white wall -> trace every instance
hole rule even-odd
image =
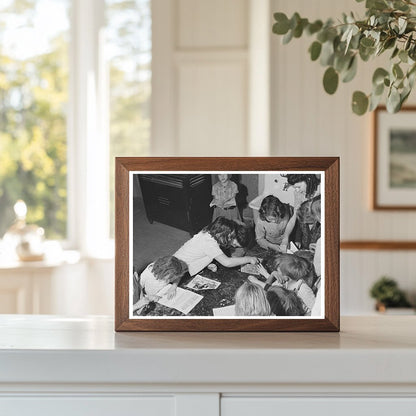
[[[293,40],[289,45],[282,45],[280,37],[272,35],[272,75],[271,146],[273,155],[286,156],[341,156],[341,240],[416,240],[416,212],[373,212],[370,207],[372,168],[372,129],[371,114],[360,117],[353,115],[350,108],[352,91],[359,89],[370,93],[372,70],[382,64],[381,60],[367,64],[359,62],[359,76],[349,84],[341,84],[335,96],[328,96],[322,89],[322,77],[325,69],[315,62],[311,62],[307,50],[312,40],[308,37]],[[414,251],[401,252],[341,251],[341,309],[344,314],[369,312],[372,308],[372,303],[367,294],[372,282],[385,273],[395,277],[404,289],[416,294],[416,257]],[[295,11],[310,19],[342,16],[342,12],[361,10],[358,15],[363,16],[363,5],[350,0],[290,0],[272,0],[272,12],[281,11],[291,15]],[[415,94],[409,102],[415,102]]]
[[[249,45],[248,19],[249,15],[249,0],[153,0],[153,59],[152,154],[157,155],[208,156],[221,155],[225,156],[242,155],[246,154],[248,133],[248,67]]]

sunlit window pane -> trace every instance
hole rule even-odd
[[[151,66],[151,0],[106,0],[107,36],[107,52],[110,76],[110,178],[111,237],[114,233],[114,156],[144,156],[149,154],[150,128]]]
[[[0,239],[14,219],[13,206],[17,199],[23,199],[28,207],[27,221],[44,227],[48,238],[65,238],[67,233],[67,202],[66,177],[67,173],[66,114],[68,91],[69,0],[2,0],[0,4]]]

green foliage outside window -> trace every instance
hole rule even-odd
[[[15,30],[17,25],[30,28],[34,26],[35,1],[7,1],[0,9],[0,238],[14,220],[13,205],[19,199],[23,199],[28,206],[27,221],[44,227],[48,238],[66,238],[67,201],[66,178],[67,174],[66,119],[65,113],[68,97],[68,40],[65,31],[58,33],[51,40],[48,48],[41,53],[33,55],[29,45],[18,52],[7,50],[5,45],[10,43],[10,30]]]

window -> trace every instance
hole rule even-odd
[[[101,249],[97,245],[113,236],[114,210],[114,157],[128,155],[148,155],[150,136],[151,56],[151,0],[4,0],[0,6],[0,238],[13,221],[13,206],[17,199],[24,199],[28,206],[28,222],[37,224],[45,228],[47,238],[67,240],[76,248],[93,255]]]
[[[150,130],[151,63],[151,7],[150,0],[107,0],[106,15],[107,41],[107,52],[109,69],[110,123],[109,131],[110,141],[110,205],[111,209],[110,222],[110,235],[114,236],[114,157],[119,156],[144,156],[149,154]]]
[[[45,228],[47,238],[66,238],[67,213],[67,162],[66,107],[68,99],[68,79],[69,13],[70,5],[68,0],[36,0],[32,1],[4,0],[0,8],[0,184],[0,236],[2,236],[14,220],[13,206],[18,199],[24,199],[28,206],[28,222],[35,223]]]

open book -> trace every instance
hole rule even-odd
[[[187,314],[202,300],[203,296],[187,290],[178,287],[176,293],[175,297],[171,299],[167,299],[166,293],[171,286],[172,285],[168,285],[159,291],[157,295],[162,297],[157,302],[163,305],[177,310],[185,314]]]

